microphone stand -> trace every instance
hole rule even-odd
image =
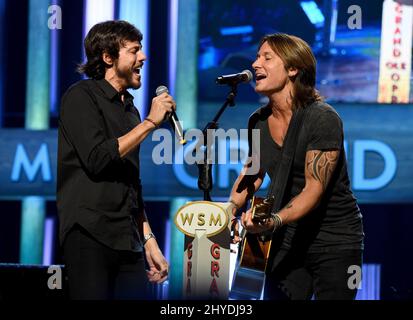
[[[235,106],[235,99],[237,92],[237,83],[232,83],[234,84],[230,84],[231,90],[228,94],[224,103],[219,110],[211,122],[208,123],[203,130],[203,145],[204,159],[203,163],[198,163],[199,176],[198,181],[198,188],[203,191],[205,201],[211,201],[210,191],[212,190],[212,164],[208,156],[211,154],[211,145],[212,144],[208,145],[208,129],[218,129],[218,121],[220,117],[228,106],[228,105],[232,107]],[[216,139],[214,139],[210,142],[212,142]]]

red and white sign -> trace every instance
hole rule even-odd
[[[229,217],[232,204],[228,203],[216,203],[205,201],[196,201],[188,204],[180,208],[175,216],[175,224],[179,230],[186,235],[185,239],[183,273],[183,294],[185,298],[204,299],[227,299],[229,292],[230,256],[230,230]]]
[[[378,95],[378,103],[409,103],[410,85],[411,63],[413,16],[413,7],[410,5],[404,5],[392,0],[385,0],[383,4],[382,29],[381,36],[380,63],[380,69]]]

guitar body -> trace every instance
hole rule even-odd
[[[240,267],[254,269],[258,271],[265,272],[269,253],[271,245],[271,240],[261,239],[258,235],[252,234],[247,234],[244,240],[242,256],[240,263]]]
[[[262,235],[246,233],[242,238],[238,262],[234,275],[230,296],[230,298],[246,300],[247,299],[260,299],[265,279],[265,272],[271,246],[271,237],[266,237]],[[254,197],[251,204],[252,210],[252,219],[255,220],[266,219],[270,217],[270,213],[268,212],[272,206],[272,202],[262,198]]]
[[[254,234],[246,233],[243,242],[242,248],[243,248],[241,257],[240,262],[241,267],[253,269],[261,272],[265,272],[271,245],[271,238],[266,238],[258,234]],[[257,207],[263,204],[264,200],[263,198],[255,197],[252,200],[252,219],[255,220]]]

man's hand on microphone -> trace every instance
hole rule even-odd
[[[123,158],[138,146],[147,136],[150,132],[165,120],[167,119],[166,115],[176,109],[176,104],[172,97],[168,93],[163,93],[153,99],[150,111],[148,116],[145,121],[144,121],[138,125],[126,134],[118,138],[118,148],[120,157]]]
[[[157,96],[152,99],[151,109],[149,113],[148,117],[158,125],[159,125],[168,118],[166,115],[173,110],[176,110],[176,104],[174,100],[170,95],[165,92]]]

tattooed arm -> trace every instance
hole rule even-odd
[[[278,213],[283,224],[287,224],[298,220],[304,216],[316,207],[320,201],[324,192],[327,187],[336,166],[339,156],[339,151],[329,151],[311,150],[306,153],[305,174],[305,186],[301,192],[295,197],[282,209]],[[260,233],[267,230],[274,230],[274,222],[271,218],[264,224],[260,225],[251,221],[251,210],[249,210],[241,216],[242,223],[250,233]]]
[[[284,224],[296,221],[308,213],[318,205],[327,187],[336,166],[340,152],[336,150],[330,151],[311,150],[306,153],[305,174],[305,186],[300,194],[293,198],[283,209],[278,212]]]

